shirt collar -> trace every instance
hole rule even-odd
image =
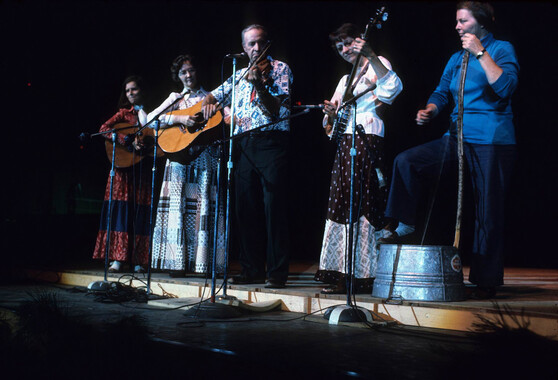
[[[495,39],[492,33],[489,33],[486,35],[480,40],[482,45],[485,47],[493,42]]]
[[[195,95],[201,93],[205,92],[204,91],[202,86],[201,86],[196,90],[189,89],[187,93],[186,91],[186,94]]]

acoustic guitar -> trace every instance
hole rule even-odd
[[[215,127],[219,125],[223,118],[221,112],[218,112],[208,120],[204,120],[201,109],[202,101],[201,101],[187,109],[173,111],[166,114],[167,116],[174,115],[182,115],[194,117],[197,121],[193,126],[187,127],[181,124],[173,124],[161,128],[159,133],[158,144],[165,153],[175,153],[184,150],[196,141],[196,143],[208,143],[217,139],[221,131],[220,129]]]
[[[115,151],[115,167],[120,168],[125,168],[130,167],[140,162],[144,157],[148,156],[153,157],[154,130],[150,128],[146,128],[142,130],[141,138],[146,148],[139,151],[130,151],[128,148],[117,143]],[[126,135],[134,133],[138,131],[139,127],[126,123],[117,123],[114,127],[118,132]],[[113,144],[111,140],[105,140],[105,148],[108,159],[112,164],[113,152]],[[157,155],[159,157],[163,155],[163,152],[159,151]],[[145,152],[151,152],[146,155]]]

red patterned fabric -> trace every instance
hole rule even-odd
[[[149,242],[150,238],[149,227],[149,215],[151,200],[151,181],[149,160],[144,159],[131,168],[116,169],[113,182],[112,201],[110,248],[109,259],[132,263],[134,265],[148,265]],[[95,249],[93,255],[93,259],[101,259],[105,257],[108,204],[110,197],[110,174],[106,186],[99,231],[97,236]],[[113,128],[115,124],[125,122],[133,125],[137,124],[137,114],[134,108],[120,110],[105,123],[101,126],[100,131],[107,131]],[[125,134],[118,134],[117,141],[123,145]],[[106,134],[106,138],[110,139],[110,134]]]
[[[116,124],[121,123],[128,123],[135,126],[138,122],[137,110],[136,112],[133,107],[127,109],[121,109],[100,127],[99,132],[106,132],[111,130]],[[125,141],[126,134],[117,133],[117,142],[122,145],[126,144]],[[109,140],[111,139],[111,135],[112,134],[108,133],[103,136]]]
[[[130,234],[122,232],[112,232],[111,235],[109,260],[115,260],[123,262],[128,262],[130,258],[130,253],[133,253],[134,242],[136,254],[133,257],[132,261],[134,265],[141,265],[145,267],[148,263],[149,241],[149,236],[136,236],[135,241],[129,241]],[[104,259],[106,246],[106,230],[100,230],[97,236],[95,249],[93,257],[95,259]]]

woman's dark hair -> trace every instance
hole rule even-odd
[[[495,25],[494,9],[490,4],[485,2],[467,1],[462,1],[457,4],[457,10],[465,9],[470,11],[479,24],[489,31],[492,31]]]
[[[127,108],[132,107],[126,95],[126,85],[131,82],[135,82],[137,87],[140,89],[140,103],[143,99],[143,94],[142,94],[144,87],[144,83],[142,77],[134,75],[131,75],[126,78],[123,83],[120,97],[118,105],[119,108]]]
[[[180,83],[181,81],[178,76],[178,74],[181,68],[185,62],[189,62],[192,66],[196,67],[195,62],[192,56],[187,54],[183,54],[185,55],[180,55],[173,60],[170,70],[173,81],[178,82]]]
[[[360,37],[361,33],[360,34],[359,29],[355,24],[349,23],[345,23],[336,30],[329,35],[330,42],[333,49],[337,52],[336,43],[343,41],[347,37],[355,38]]]

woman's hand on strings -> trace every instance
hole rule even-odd
[[[333,121],[336,116],[337,111],[338,107],[338,101],[333,102],[326,100],[324,100],[324,104],[323,113],[327,115],[330,121]]]
[[[219,105],[216,99],[212,94],[208,94],[203,100],[201,109],[205,120],[208,120],[216,114],[218,110]]]

